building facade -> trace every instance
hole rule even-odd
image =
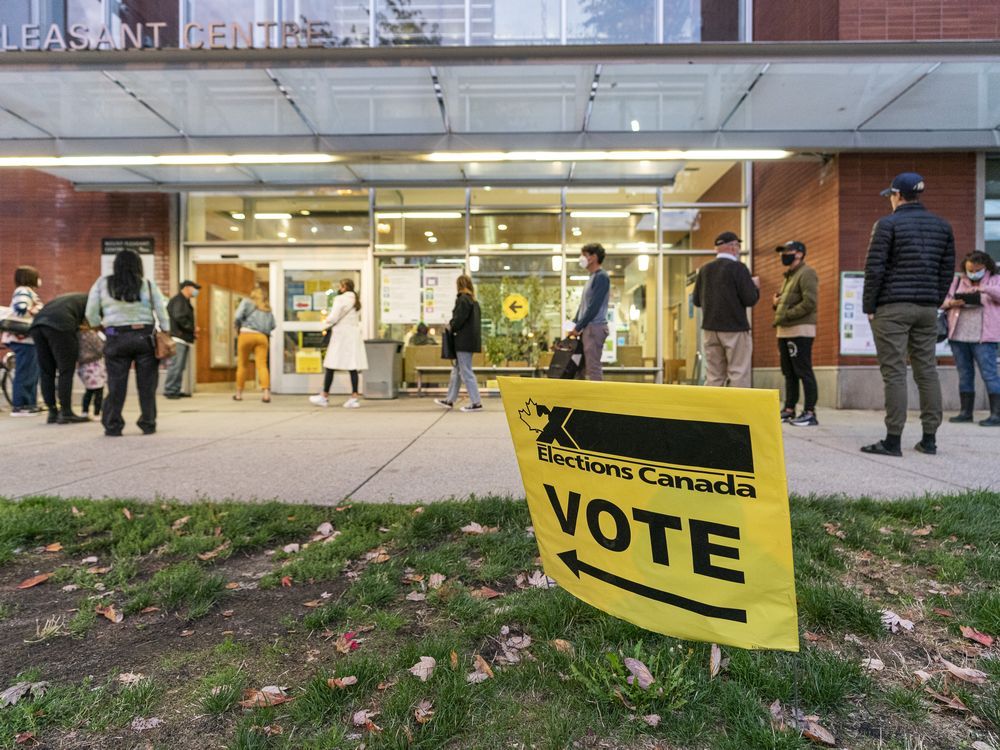
[[[339,278],[353,278],[361,291],[368,334],[407,341],[420,321],[438,336],[453,302],[454,277],[463,270],[474,278],[483,308],[484,363],[545,367],[549,347],[577,306],[585,277],[574,271],[580,246],[597,240],[606,246],[612,284],[611,329],[605,357],[612,379],[697,383],[701,375],[699,320],[688,296],[693,272],[713,256],[712,239],[723,230],[739,232],[766,299],[780,286],[781,268],[773,248],[790,239],[802,240],[821,279],[819,327],[814,353],[824,406],[880,407],[882,381],[844,300],[863,265],[871,224],[889,208],[877,194],[900,171],[919,171],[927,180],[926,204],[954,224],[959,255],[978,247],[1000,257],[1000,8],[989,2],[926,0],[908,5],[720,0],[440,0],[293,0],[141,2],[25,0],[0,9],[0,205],[6,235],[0,248],[0,299],[8,296],[17,264],[41,269],[44,297],[88,288],[122,239],[141,239],[157,282],[171,291],[185,277],[204,284],[197,308],[202,332],[190,374],[200,387],[223,387],[233,379],[232,306],[256,285],[269,290],[280,326],[270,351],[277,392],[307,392],[318,387],[321,315]],[[780,376],[769,305],[754,308],[754,385],[777,388]],[[403,384],[416,385],[418,367],[440,363],[435,346],[406,344]],[[524,317],[504,313],[512,294],[528,302]]]

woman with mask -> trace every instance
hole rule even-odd
[[[977,365],[988,392],[990,416],[978,423],[983,426],[1000,426],[1000,378],[997,367],[998,342],[1000,342],[1000,278],[997,274],[996,263],[987,253],[975,251],[968,254],[962,264],[963,273],[956,277],[942,307],[948,313],[948,336],[959,377],[960,413],[948,421],[955,423],[972,422],[975,397],[975,369]]]
[[[479,304],[475,298],[473,283],[468,275],[460,275],[457,280],[457,298],[446,334],[454,336],[455,358],[450,378],[449,390],[445,399],[436,399],[435,403],[446,409],[452,409],[459,394],[461,383],[464,383],[470,399],[470,403],[460,408],[461,412],[477,412],[483,410],[477,382],[472,367],[473,353],[481,351],[481,313]]]
[[[247,375],[251,353],[253,354],[257,377],[262,393],[262,402],[267,403],[271,402],[269,369],[268,364],[269,336],[276,326],[275,320],[266,294],[262,288],[256,287],[251,292],[248,299],[242,301],[236,313],[235,322],[238,334],[237,339],[238,360],[236,378],[237,391],[232,400],[241,401]]]
[[[816,271],[805,263],[806,246],[802,242],[793,240],[777,247],[785,271],[780,291],[773,295],[772,302],[782,373],[785,379],[784,405],[780,413],[781,420],[795,426],[818,426],[815,411],[818,394],[818,387],[812,364],[812,349],[816,334],[818,278]],[[800,383],[804,392],[803,410],[797,417],[795,411],[800,391]]]
[[[120,437],[125,423],[122,414],[127,388],[129,372],[134,363],[141,415],[137,423],[144,435],[156,432],[156,391],[159,373],[159,362],[155,355],[154,322],[158,322],[161,329],[169,331],[169,322],[162,293],[152,280],[144,279],[141,257],[133,250],[122,250],[115,256],[112,274],[98,279],[90,289],[85,314],[90,327],[103,326],[106,339],[104,352],[107,374],[108,393],[101,414],[106,437]]]
[[[18,334],[8,331],[4,331],[0,340],[14,352],[16,369],[12,386],[12,416],[17,417],[35,416],[43,412],[37,402],[39,367],[35,343],[30,333]],[[21,266],[15,270],[14,279],[15,288],[12,296],[11,307],[14,315],[29,323],[44,306],[36,290],[42,285],[37,270],[30,266]]]
[[[360,408],[359,371],[367,370],[367,362],[361,328],[360,314],[361,304],[352,279],[342,279],[339,283],[339,292],[323,324],[331,329],[331,337],[324,361],[324,384],[321,393],[310,397],[310,402],[317,406],[327,407],[330,388],[336,370],[345,370],[349,372],[353,394],[341,405],[345,408]]]

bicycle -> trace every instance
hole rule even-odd
[[[0,353],[0,389],[9,406],[13,406],[11,391],[15,370],[15,356],[13,352],[8,350]]]

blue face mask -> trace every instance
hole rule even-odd
[[[967,278],[971,281],[978,281],[982,279],[985,275],[985,269],[982,269],[976,272],[966,272]]]
[[[191,296],[194,298],[198,297],[199,293],[199,290],[195,289],[194,289]]]

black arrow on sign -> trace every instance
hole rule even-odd
[[[639,595],[709,617],[745,623],[747,622],[746,610],[711,605],[634,582],[600,569],[579,559],[576,550],[570,550],[557,555],[579,579],[581,572],[610,584]]]
[[[515,300],[514,299],[509,306],[509,308],[515,315],[521,307],[524,307]]]

